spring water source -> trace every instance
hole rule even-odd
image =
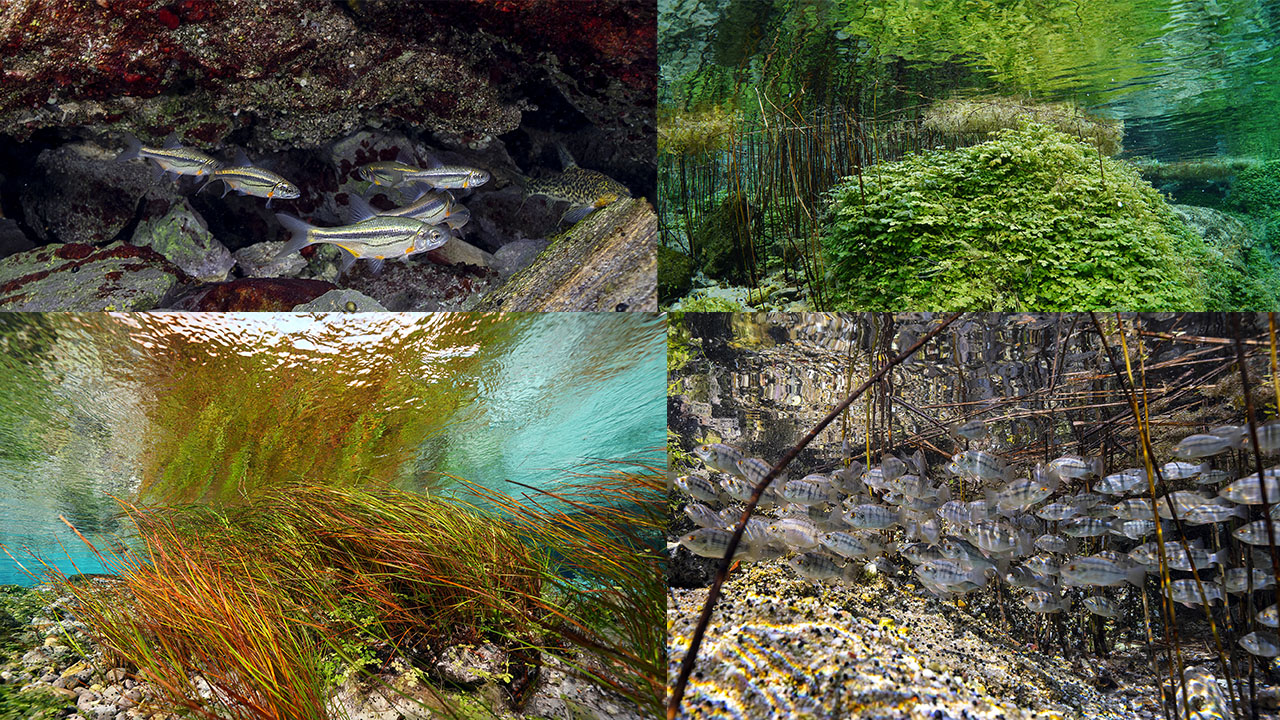
[[[277,483],[301,479],[347,484],[384,482],[407,490],[470,498],[455,477],[510,495],[535,492],[524,486],[552,490],[573,472],[607,461],[614,470],[664,445],[665,322],[657,316],[631,313],[455,314],[42,314],[9,315],[0,326],[0,506],[0,542],[12,555],[0,553],[0,583],[31,584],[44,562],[66,573],[103,571],[93,555],[58,517],[63,516],[97,544],[113,543],[115,500],[228,503]]]

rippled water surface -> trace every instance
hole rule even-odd
[[[260,488],[297,479],[345,484],[382,482],[421,492],[460,493],[458,478],[513,495],[550,488],[592,463],[633,460],[664,444],[664,323],[660,317],[636,314],[546,314],[114,315],[100,314],[12,315],[0,325],[0,507],[0,542],[17,557],[0,555],[0,583],[31,583],[21,568],[41,570],[29,552],[66,572],[101,570],[60,518],[60,514],[96,542],[111,542],[115,500],[232,503]]]
[[[1126,121],[1125,151],[1166,160],[1222,156],[1275,157],[1280,143],[1280,125],[1274,117],[1280,98],[1280,6],[1272,0],[1073,0],[1038,3],[1010,3],[993,0],[947,0],[905,3],[898,0],[839,0],[769,4],[749,0],[712,3],[662,0],[659,28],[664,103],[678,103],[715,90],[687,79],[713,65],[747,88],[743,107],[754,109],[756,102],[751,86],[760,75],[806,78],[805,96],[822,104],[827,96],[845,104],[895,88],[911,104],[957,93],[1014,94],[1038,100],[1071,100],[1105,115]],[[806,37],[805,51],[788,55],[774,47],[776,31]],[[889,64],[888,83],[865,75],[869,56]]]

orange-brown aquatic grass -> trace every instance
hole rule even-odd
[[[117,663],[131,667],[161,690],[162,701],[200,717],[279,719],[330,718],[327,696],[344,664],[360,671],[359,648],[379,647],[378,658],[393,656],[428,662],[451,644],[493,641],[525,659],[549,652],[578,666],[598,683],[649,709],[658,707],[664,663],[663,585],[658,552],[647,541],[661,526],[661,472],[652,467],[642,473],[607,473],[566,488],[557,510],[472,487],[474,493],[510,512],[510,518],[493,518],[464,502],[436,500],[392,489],[358,489],[292,485],[267,492],[235,508],[122,506],[138,533],[133,548],[99,555],[119,579],[84,584],[61,581],[61,589],[77,598],[80,617]]]

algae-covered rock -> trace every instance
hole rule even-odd
[[[367,123],[401,120],[465,144],[512,130],[519,123],[520,109],[503,100],[485,73],[472,68],[472,58],[429,45],[362,30],[342,8],[329,0],[283,0],[267,3],[250,0],[185,0],[176,3],[21,0],[0,6],[0,46],[7,48],[0,93],[0,131],[23,139],[40,128],[93,125],[150,134],[154,128],[176,129],[181,135],[213,143],[240,127],[253,127],[258,146],[317,145]]]
[[[839,306],[853,308],[1090,310],[1108,308],[1178,310],[1252,307],[1261,298],[1234,290],[1252,284],[1245,268],[1227,263],[1177,217],[1160,194],[1125,163],[1102,157],[1092,146],[1045,126],[1002,131],[995,140],[954,151],[937,151],[878,166],[862,175],[866,201],[857,181],[848,181],[831,190],[823,243]]]
[[[1190,205],[1170,205],[1176,216],[1195,231],[1208,242],[1221,247],[1236,247],[1248,244],[1253,240],[1253,232],[1249,224],[1242,219],[1231,214],[1210,208]]]
[[[742,195],[735,195],[728,198],[716,208],[695,228],[692,241],[699,269],[709,277],[732,284],[743,284],[748,282],[745,248],[760,215],[757,209],[750,206]]]
[[[328,292],[309,302],[298,305],[292,308],[292,312],[383,312],[387,309],[375,300],[357,291],[345,288],[340,288]]]
[[[280,257],[280,252],[286,243],[275,241],[265,241],[239,249],[233,255],[240,272],[246,277],[294,277],[308,265],[307,260],[299,253],[293,253]]]
[[[949,98],[936,101],[926,109],[922,125],[927,129],[948,134],[972,134],[989,133],[1004,129],[1015,129],[1030,123],[1045,125],[1072,136],[1084,139],[1107,155],[1116,155],[1121,151],[1125,124],[1121,120],[1097,116],[1072,103],[1044,103],[1021,98],[987,96],[983,97]]]
[[[209,231],[207,224],[184,198],[170,206],[168,212],[158,217],[152,217],[140,222],[132,237],[131,244],[141,247],[149,247],[158,252],[180,268],[188,275],[198,280],[208,282],[219,282],[226,279],[235,262],[230,253]]]
[[[138,311],[155,309],[174,287],[187,279],[182,271],[153,250],[116,242],[102,248],[84,244],[65,244],[47,245],[0,260],[0,311]]]
[[[659,304],[664,308],[676,299],[688,293],[692,286],[692,278],[695,269],[693,261],[688,255],[678,250],[664,246],[658,246],[657,288]]]
[[[531,266],[513,276],[505,285],[483,298],[475,309],[514,311],[656,311],[656,271],[657,217],[651,205],[643,199],[628,198],[614,203],[592,214],[552,241]]]

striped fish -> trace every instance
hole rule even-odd
[[[437,189],[465,189],[479,186],[488,182],[490,178],[490,173],[482,169],[459,166],[450,166],[440,165],[440,166],[403,173],[401,177],[403,183],[422,183]]]
[[[329,228],[313,226],[293,216],[281,213],[275,216],[292,233],[292,237],[277,256],[277,260],[312,244],[332,244],[345,251],[341,258],[340,273],[345,273],[357,259],[369,259],[375,273],[380,271],[386,259],[413,255],[440,247],[449,239],[448,234],[440,228],[412,218],[381,216],[366,217],[351,225]]]
[[[385,161],[366,164],[357,169],[357,174],[361,179],[380,186],[390,186],[399,183],[405,173],[419,170],[418,166],[409,164],[407,157],[402,152],[398,161]]]
[[[295,185],[273,172],[253,166],[243,152],[238,150],[235,165],[215,171],[209,180],[214,181],[223,180],[225,187],[223,197],[232,189],[242,194],[268,198],[268,208],[274,198],[291,199],[300,197],[300,191]]]
[[[470,218],[470,212],[463,206],[455,203],[449,193],[426,191],[408,205],[387,210],[374,209],[365,198],[357,195],[350,195],[350,214],[354,217],[378,215],[413,218],[432,225],[446,224],[455,229],[462,227]]]
[[[158,148],[143,146],[135,136],[127,136],[128,148],[118,156],[117,161],[125,161],[137,158],[143,158],[155,162],[157,166],[157,177],[162,177],[168,174],[179,176],[185,175],[208,178],[223,166],[221,162],[197,150],[182,147],[176,135],[171,133],[166,140],[163,146]]]

